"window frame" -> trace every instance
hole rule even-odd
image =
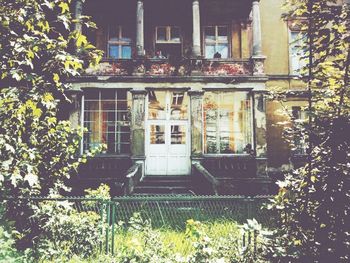
[[[166,25],[168,26],[156,26],[155,29],[155,44],[181,44],[182,46],[182,34],[181,27],[179,26],[172,26]],[[179,40],[177,41],[171,40],[171,29],[173,28],[177,28],[179,32]],[[166,31],[165,40],[158,40],[158,29],[160,28],[165,28]]]
[[[126,27],[121,25],[115,25],[112,27],[116,27],[118,32],[118,36],[116,36],[117,40],[111,40],[111,33],[110,35],[112,25],[108,25],[107,30],[107,58],[112,59],[132,59],[132,38],[130,38],[130,41],[122,41],[123,37],[123,34],[124,30],[127,31]],[[110,45],[114,45],[118,46],[118,58],[111,57],[110,54]],[[123,46],[129,46],[131,51],[130,58],[123,58],[123,56],[122,52]]]
[[[238,90],[232,91],[226,90],[224,91],[208,89],[209,90],[205,90],[205,92],[211,92],[226,93],[224,92],[230,93],[245,92],[249,98],[250,108],[249,115],[250,113],[250,143],[252,147],[252,149],[255,153],[256,147],[255,138],[254,117],[254,98],[253,93],[249,90]],[[204,108],[205,104],[203,99],[202,112],[202,121],[203,119],[202,125],[203,133],[201,137],[202,137],[202,153],[204,157],[219,157],[240,156],[251,156],[251,153],[218,153],[206,153],[206,136],[205,127],[204,125],[206,121],[205,119],[204,112]],[[220,126],[218,119],[216,124]],[[205,93],[204,93],[203,98],[204,100],[205,94]]]
[[[301,47],[302,47],[302,42],[305,37],[305,32],[301,30],[295,29],[289,29],[289,39],[288,43],[289,49],[289,67],[290,75],[295,76],[300,76],[300,70],[304,67],[306,66],[307,62],[302,60],[301,58],[305,55],[305,51],[302,51]],[[301,50],[303,54],[294,54],[293,52],[293,48],[297,48],[299,53]],[[298,63],[298,67],[294,69],[294,59],[297,59]],[[297,34],[297,38],[293,40],[292,34],[296,33]],[[301,38],[301,34],[303,35]]]
[[[85,144],[85,137],[88,132],[85,131],[86,125],[85,113],[90,110],[85,110],[85,103],[88,101],[98,101],[98,113],[99,117],[98,126],[99,137],[102,137],[103,133],[102,128],[102,120],[101,122],[103,112],[102,105],[102,101],[114,101],[115,105],[114,113],[115,117],[115,123],[122,122],[127,122],[130,124],[122,127],[129,127],[129,132],[124,132],[120,131],[118,132],[116,128],[114,132],[115,139],[113,152],[108,152],[108,149],[96,155],[99,156],[131,156],[131,118],[130,113],[131,115],[132,100],[128,96],[131,90],[127,89],[113,89],[114,93],[114,99],[102,99],[102,93],[105,89],[97,89],[98,95],[98,99],[86,99],[84,92],[81,99],[81,114],[80,118],[81,124],[81,131],[83,135],[81,139],[80,152],[82,156],[85,152],[91,150],[90,144]],[[118,114],[123,111],[118,110],[118,103],[125,100],[127,107],[126,112],[128,116],[128,120],[124,121],[122,120],[118,120]],[[122,99],[118,100],[118,91],[126,91],[126,99]],[[128,153],[121,153],[121,145],[129,145]],[[128,138],[128,142],[122,142],[121,134],[129,134]],[[100,145],[107,144],[108,147],[108,142],[96,142]],[[128,110],[129,104],[130,106],[130,110]],[[85,89],[86,92],[90,89]],[[117,147],[120,149],[117,151]],[[107,128],[108,130],[108,123]]]
[[[203,55],[205,59],[209,59],[214,59],[214,56],[210,58],[209,57],[207,58],[206,55],[206,49],[207,45],[206,36],[206,29],[209,28],[215,28],[215,40],[211,42],[210,40],[210,44],[215,44],[215,47],[220,44],[227,44],[228,51],[227,54],[227,58],[217,58],[222,60],[229,59],[232,57],[231,52],[232,47],[231,46],[232,41],[231,38],[231,28],[229,24],[221,24],[217,25],[209,25],[203,26]],[[218,32],[220,27],[226,27],[227,31],[227,42],[225,41],[219,41]]]

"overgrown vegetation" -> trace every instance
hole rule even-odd
[[[287,0],[285,5],[286,11],[285,18],[296,25],[293,25],[300,29],[304,44],[302,48],[305,54],[305,59],[308,63],[301,73],[308,83],[307,92],[309,103],[307,110],[310,119],[305,123],[299,123],[289,130],[290,137],[303,136],[299,140],[308,142],[307,164],[287,175],[284,181],[279,183],[280,187],[279,193],[273,201],[271,208],[277,211],[279,215],[279,238],[275,238],[275,248],[274,255],[277,262],[350,262],[350,235],[349,228],[350,200],[350,175],[349,171],[350,155],[350,107],[349,71],[350,57],[350,15],[349,4],[339,5],[338,1],[308,0]]]

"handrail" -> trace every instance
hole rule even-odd
[[[218,195],[219,194],[218,189],[220,182],[204,167],[199,163],[194,163],[193,166],[205,179],[207,181],[211,184],[212,187],[215,194],[216,195]]]
[[[125,195],[129,195],[133,193],[135,187],[138,183],[140,180],[142,176],[142,173],[140,173],[140,168],[142,168],[142,164],[138,163],[136,163],[127,170],[125,178],[126,178],[126,181],[123,187],[124,189],[124,191],[123,191]],[[139,176],[136,175],[139,173]]]

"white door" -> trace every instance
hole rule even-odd
[[[150,91],[148,101],[148,119],[146,127],[146,175],[186,175],[190,174],[190,156],[189,151],[190,141],[188,119],[188,99],[185,92],[159,91]]]

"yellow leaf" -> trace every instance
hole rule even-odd
[[[59,83],[60,78],[58,74],[56,73],[53,74],[53,79],[56,84]]]
[[[87,44],[87,40],[86,36],[85,36],[81,34],[79,34],[76,41],[77,45],[77,47],[81,47],[84,43],[84,45]]]
[[[63,14],[69,11],[69,7],[67,3],[63,2],[62,1],[59,5],[59,8],[60,6],[62,10],[61,13]]]
[[[317,179],[315,176],[311,176],[311,179],[310,177],[311,182],[315,183]]]

